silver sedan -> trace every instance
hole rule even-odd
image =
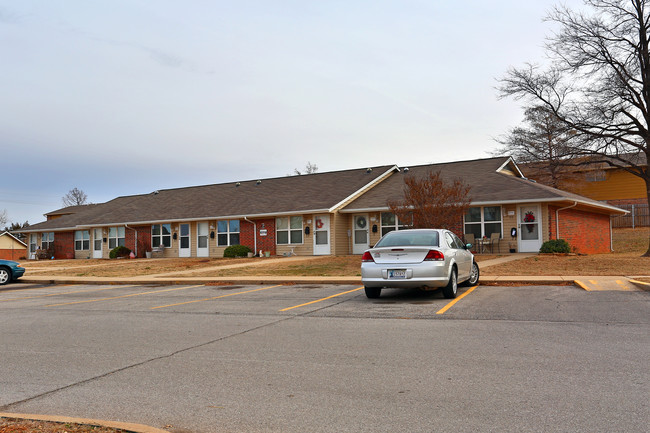
[[[456,298],[458,283],[477,285],[479,278],[479,269],[470,250],[471,244],[464,244],[452,231],[441,229],[411,229],[390,232],[383,236],[374,247],[363,253],[361,268],[362,281],[367,298],[379,298],[382,287],[403,288],[443,288],[443,293],[446,298]]]

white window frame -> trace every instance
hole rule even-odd
[[[33,233],[31,234],[30,235],[30,253],[34,253],[37,251],[38,247],[38,238],[37,234]]]
[[[151,248],[159,248],[161,244],[166,248],[170,248],[172,243],[172,230],[171,223],[162,223],[158,224],[153,224],[151,228]],[[154,230],[155,226],[159,228],[159,234],[154,234]],[[163,228],[167,226],[168,234],[163,234]],[[165,243],[166,239],[169,242]],[[153,239],[157,239],[156,241]]]
[[[54,243],[54,232],[43,232],[41,235],[41,249],[44,251],[48,251],[50,247],[53,247]]]
[[[408,224],[404,224],[400,222],[398,216],[390,212],[381,212],[380,217],[380,230],[381,236],[383,236],[391,231],[407,229],[409,226]],[[394,218],[394,224],[384,225],[384,215],[392,215]]]
[[[239,245],[241,242],[240,236],[241,224],[239,220],[217,220],[217,246],[221,247],[225,247],[233,245]],[[224,235],[226,238],[226,242],[224,243],[220,240]],[[236,231],[233,225],[235,221],[237,224]],[[236,235],[236,242],[232,242],[235,240]]]
[[[88,230],[80,230],[75,232],[75,251],[83,251],[90,250],[90,234]]]
[[[470,206],[468,210],[475,208],[480,208],[480,221],[474,221],[466,222],[466,214],[463,218],[463,234],[472,233],[467,231],[467,225],[480,225],[481,231],[480,237],[487,236],[485,228],[486,224],[500,224],[500,230],[499,237],[503,239],[503,207],[500,205],[493,206]],[[500,220],[485,220],[485,208],[499,208],[499,212]]]
[[[117,227],[109,227],[108,239],[109,251],[119,246],[125,246],[125,226],[119,226]]]
[[[302,245],[304,242],[303,230],[304,224],[304,220],[302,215],[297,216],[281,217],[276,217],[276,245]],[[279,237],[279,233],[286,233],[287,238],[287,242],[280,242]],[[292,242],[292,234],[297,234],[298,232],[300,235],[300,242]],[[280,223],[278,222],[286,220],[286,228],[280,228]],[[300,224],[300,228],[297,228],[297,222],[299,218]],[[292,227],[292,222],[296,222],[296,227]]]

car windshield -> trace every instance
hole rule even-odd
[[[384,236],[374,247],[412,246],[431,246],[435,247],[439,246],[439,236],[437,231],[425,232],[404,232],[394,231],[396,232],[391,232]]]

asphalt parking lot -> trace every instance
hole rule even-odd
[[[176,432],[420,432],[443,431],[472,432],[645,432],[650,421],[648,360],[650,356],[650,291],[588,291],[572,286],[478,287],[461,289],[461,297],[450,302],[437,292],[384,290],[380,299],[368,300],[359,286],[327,285],[208,286],[204,285],[164,286],[111,285],[102,286],[14,284],[0,290],[0,412],[52,414],[142,423]]]

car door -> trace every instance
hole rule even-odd
[[[449,245],[453,252],[458,270],[458,280],[463,281],[469,278],[471,269],[471,253],[465,249],[464,245],[460,239],[456,235],[451,232],[446,232],[445,235]]]

